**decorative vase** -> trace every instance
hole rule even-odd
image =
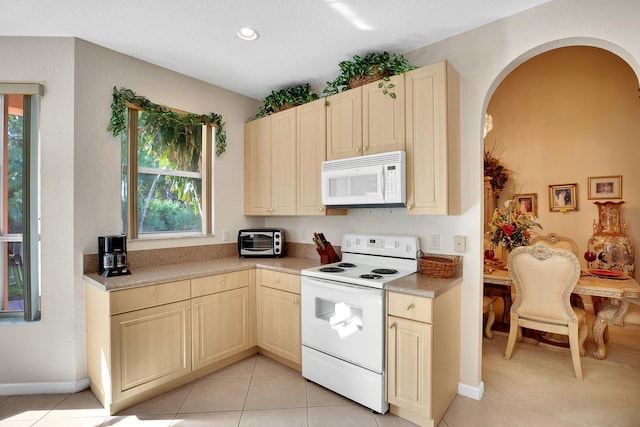
[[[620,210],[625,201],[615,202],[593,202],[598,208],[598,222],[593,224],[594,232],[588,241],[588,252],[592,252],[596,254],[596,260],[587,263],[589,269],[599,269],[613,271],[629,276],[634,276],[635,262],[634,247],[632,241],[626,234],[626,221],[621,221],[621,217]]]

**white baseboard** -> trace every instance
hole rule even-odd
[[[466,384],[460,383],[458,385],[458,394],[467,397],[471,398],[475,400],[481,400],[484,392],[484,383],[481,381],[478,387],[473,387]]]
[[[0,384],[0,396],[36,394],[62,394],[75,393],[83,390],[89,387],[89,378],[84,378],[74,382],[57,382],[35,383],[24,383]]]

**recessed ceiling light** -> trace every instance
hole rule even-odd
[[[243,40],[252,41],[257,39],[259,35],[257,31],[252,28],[248,27],[243,27],[236,32],[237,37]]]

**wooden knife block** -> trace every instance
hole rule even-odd
[[[337,254],[335,250],[330,242],[325,242],[325,249],[316,249],[320,256],[321,264],[327,264],[336,262],[341,261]]]

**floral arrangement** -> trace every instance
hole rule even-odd
[[[501,156],[495,153],[497,146],[495,140],[491,149],[484,152],[484,177],[491,177],[491,186],[493,191],[493,195],[496,199],[505,186],[508,179],[508,176],[504,167],[500,164],[499,157]],[[503,148],[502,152],[504,152]]]
[[[510,252],[516,247],[528,245],[531,234],[531,229],[535,227],[542,229],[542,227],[531,213],[525,212],[521,212],[513,200],[510,200],[505,203],[505,208],[496,208],[489,224],[491,231],[491,245],[492,249],[501,244]]]

